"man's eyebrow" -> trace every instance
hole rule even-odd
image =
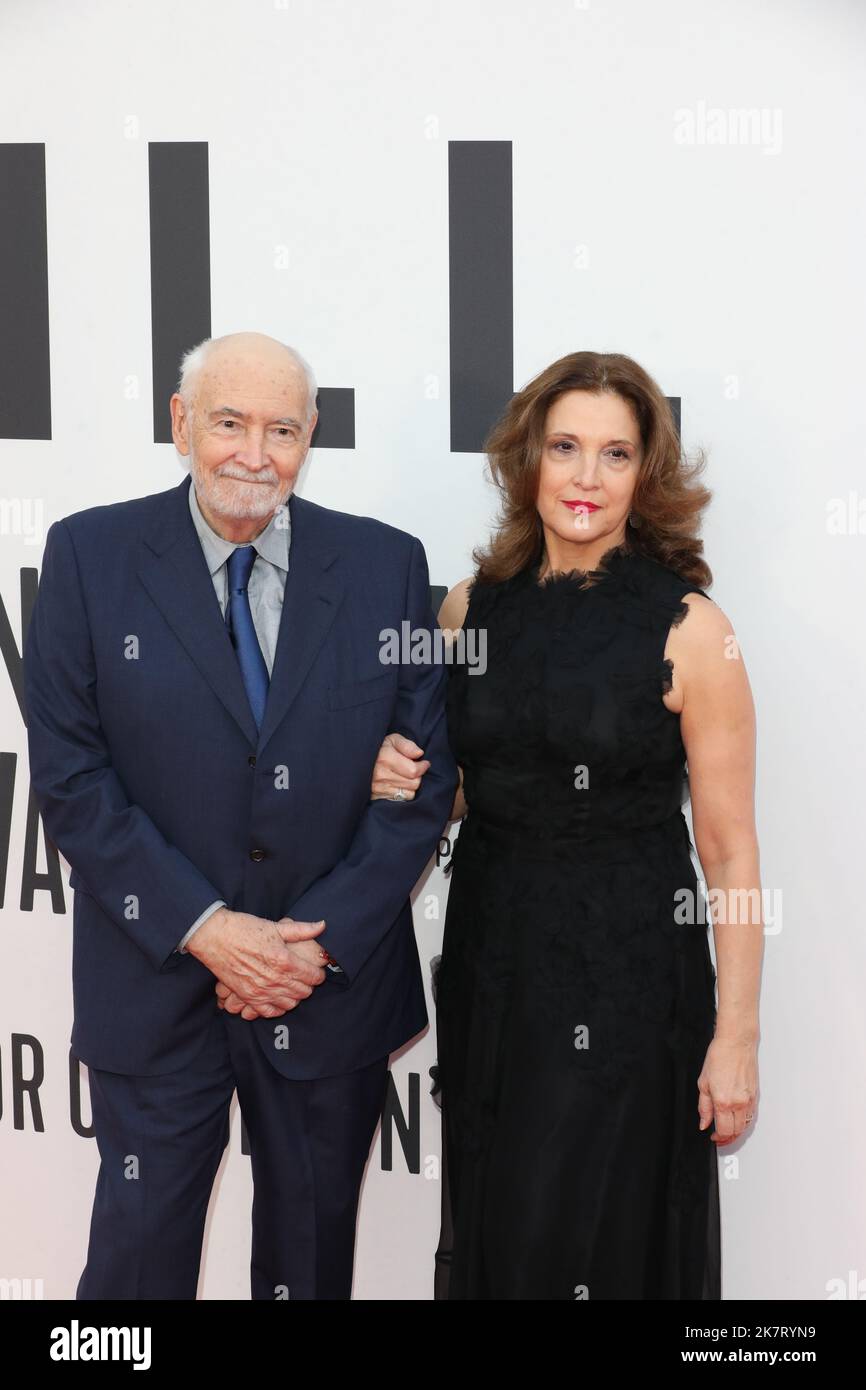
[[[208,418],[211,419],[226,415],[242,420],[247,418],[243,412],[229,406],[225,405],[208,412]],[[297,428],[301,428],[301,422],[294,417],[281,417],[269,423],[284,426],[292,426]]]
[[[579,436],[563,431],[552,431],[551,436],[560,436],[580,443]],[[607,441],[607,445],[628,445],[635,448],[634,441],[627,439],[612,439]]]

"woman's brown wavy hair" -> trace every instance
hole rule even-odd
[[[638,363],[623,354],[582,351],[559,358],[514,395],[484,444],[490,475],[501,496],[497,529],[488,546],[473,550],[476,582],[501,582],[542,560],[544,546],[543,528],[537,509],[538,485],[547,414],[554,400],[574,389],[616,393],[631,405],[639,425],[643,456],[626,528],[626,546],[645,555],[703,589],[712,583],[712,572],[702,556],[703,544],[697,534],[700,516],[713,494],[696,480],[707,462],[701,449],[691,463],[684,454],[668,401],[652,378]]]

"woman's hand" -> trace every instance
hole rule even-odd
[[[429,760],[413,761],[421,756],[423,750],[410,739],[396,733],[389,733],[382,742],[373,771],[371,799],[394,799],[394,792],[401,788],[405,793],[404,800],[412,800],[421,783],[423,776],[431,765]]]
[[[700,1130],[706,1129],[713,1121],[716,1129],[711,1138],[720,1147],[733,1142],[747,1129],[755,1110],[758,1086],[757,1042],[752,1041],[730,1040],[716,1036],[710,1044],[698,1082],[700,1094],[698,1108],[701,1117]]]

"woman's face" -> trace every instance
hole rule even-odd
[[[572,390],[557,398],[547,413],[539,476],[537,507],[545,532],[548,554],[585,568],[594,565],[605,550],[622,542],[643,455],[638,425],[632,406],[617,394]],[[583,566],[582,557],[590,562]]]

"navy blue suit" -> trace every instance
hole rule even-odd
[[[376,520],[335,512],[291,494],[291,552],[278,640],[263,727],[258,731],[189,510],[186,477],[175,489],[133,501],[87,509],[50,526],[40,586],[25,644],[24,669],[31,779],[47,833],[73,867],[73,1051],[93,1071],[159,1090],[160,1078],[192,1076],[217,1065],[216,1050],[253,1076],[265,1059],[266,1087],[340,1079],[378,1066],[428,1023],[409,898],[446,824],[458,774],[447,741],[444,707],[446,672],[436,662],[381,664],[382,629],[435,631],[425,553],[418,539]],[[195,958],[174,948],[207,905],[220,897],[232,908],[272,919],[327,920],[319,940],[341,966],[293,1010],[277,1019],[243,1020],[216,1010],[213,975]],[[414,802],[369,801],[372,767],[383,736],[392,729],[415,739],[432,763]],[[256,1167],[254,1129],[259,1133],[259,1160],[280,1161],[263,1149],[278,1139],[248,1114],[238,1085]],[[323,1297],[316,1282],[294,1270],[301,1297]],[[225,1115],[217,1108],[211,1143],[225,1144]],[[198,1186],[206,1185],[215,1150],[199,1163]],[[141,1280],[131,1297],[186,1297],[189,1292],[143,1294]],[[263,1201],[256,1221],[263,1231],[272,1217]],[[90,1268],[103,1260],[92,1230]],[[187,1086],[181,1108],[189,1110],[196,1083]],[[104,1129],[120,1124],[105,1108]]]

